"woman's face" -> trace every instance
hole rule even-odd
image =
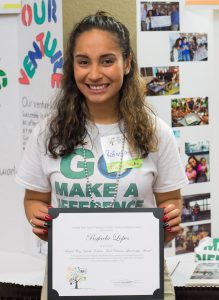
[[[189,163],[193,166],[191,167],[196,167],[197,163],[195,159],[194,158],[190,158]]]
[[[74,57],[74,74],[76,83],[79,89],[85,98],[88,106],[97,104],[101,105],[106,104],[110,106],[113,105],[117,105],[119,100],[119,93],[123,83],[124,74],[128,73],[130,69],[130,60],[124,61],[121,50],[115,36],[110,32],[97,29],[92,29],[81,34],[77,39],[73,55]]]

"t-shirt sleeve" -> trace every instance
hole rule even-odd
[[[188,180],[184,169],[182,163],[176,141],[171,128],[162,120],[158,119],[157,126],[158,145],[157,160],[157,174],[154,181],[153,188],[153,192],[161,193],[173,191],[181,188],[188,184]]]
[[[51,189],[49,180],[45,173],[43,169],[43,157],[45,157],[45,146],[43,140],[42,126],[39,123],[34,129],[28,141],[17,173],[15,177],[15,181],[20,184],[27,189],[42,192],[49,192]]]

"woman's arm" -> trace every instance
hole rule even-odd
[[[51,193],[43,193],[26,189],[25,191],[24,204],[24,205],[26,216],[28,220],[31,224],[33,226],[32,230],[34,234],[35,234],[41,239],[47,241],[48,239],[48,234],[47,236],[48,231],[47,229],[46,222],[51,220],[51,219],[48,215],[48,209],[51,204]]]
[[[174,191],[163,193],[155,193],[155,197],[157,205],[157,207],[162,208],[164,208],[164,216],[163,221],[168,223],[170,225],[165,229],[164,242],[166,243],[170,242],[181,230],[180,223],[181,223],[182,203],[181,195],[180,190],[176,190]]]

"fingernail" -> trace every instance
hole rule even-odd
[[[51,221],[52,220],[51,216],[47,215],[45,217],[46,222],[47,221]]]
[[[167,228],[165,229],[169,232],[172,232],[172,229],[171,228]]]
[[[48,205],[48,208],[53,208],[53,206],[52,205]]]
[[[49,227],[49,223],[48,222],[44,222],[44,223],[43,227],[47,227],[45,228]]]
[[[168,216],[166,215],[164,215],[162,219],[163,222],[166,222],[168,220]]]
[[[44,234],[48,233],[48,229],[43,229],[43,232]]]
[[[167,222],[163,224],[163,228],[166,228],[170,226],[168,222]]]

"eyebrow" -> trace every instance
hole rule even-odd
[[[113,53],[106,53],[108,54],[104,54],[100,56],[100,58],[104,58],[110,56],[115,56],[113,57],[117,56]],[[85,58],[90,57],[88,55],[84,54],[75,54],[77,55],[74,57],[78,58],[82,58],[80,57]]]

